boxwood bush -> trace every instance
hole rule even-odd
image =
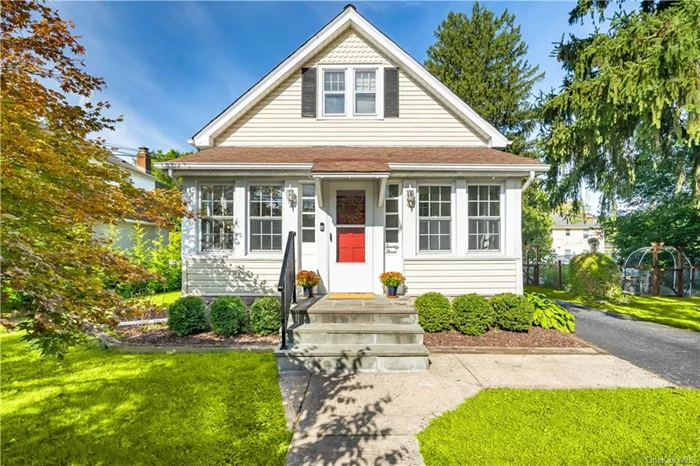
[[[250,324],[254,333],[261,335],[269,335],[279,332],[281,325],[281,302],[276,298],[260,298],[255,301],[251,307],[250,312]]]
[[[419,325],[427,332],[438,332],[447,330],[451,327],[452,319],[452,315],[450,301],[443,295],[437,292],[428,292],[417,298],[415,302],[415,306],[418,312]]]
[[[455,328],[462,333],[476,336],[483,335],[493,325],[494,317],[494,312],[489,302],[485,297],[474,294],[468,294],[457,297],[452,304],[452,309]]]
[[[527,293],[525,296],[533,305],[534,310],[533,315],[533,325],[539,326],[543,328],[553,328],[566,333],[571,333],[575,331],[575,317],[568,311],[556,302],[542,294],[532,293]]]
[[[618,302],[622,300],[621,281],[621,273],[619,268],[612,257],[601,253],[584,253],[571,258],[568,268],[570,292],[580,297],[585,301],[603,301]]]
[[[192,297],[183,297],[178,299],[169,306],[168,311],[168,328],[180,337],[203,331],[208,328],[206,316],[206,308],[203,298],[191,296]]]
[[[211,304],[209,320],[213,331],[217,334],[223,336],[231,336],[245,331],[247,327],[247,323],[246,306],[240,297],[226,296],[217,299]]]
[[[533,318],[533,305],[526,297],[512,293],[502,293],[492,297],[490,301],[491,306],[494,312],[496,325],[504,330],[519,331],[526,331],[531,327]]]

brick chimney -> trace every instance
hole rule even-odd
[[[136,165],[144,170],[147,174],[151,174],[151,156],[148,148],[144,146],[140,146],[138,151],[136,159]]]

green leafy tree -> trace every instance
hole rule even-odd
[[[570,23],[582,21],[588,14],[597,25],[596,33],[584,38],[571,36],[556,48],[556,54],[566,73],[561,90],[541,97],[540,113],[542,124],[540,145],[546,162],[552,165],[547,184],[554,205],[573,199],[576,210],[581,209],[581,189],[584,184],[602,193],[601,206],[602,213],[613,212],[619,199],[628,199],[641,173],[671,166],[677,192],[689,187],[696,204],[700,198],[700,26],[700,2],[692,0],[675,2],[643,1],[639,9],[629,12],[617,12],[608,23],[603,19],[609,1],[580,0],[571,14]],[[598,29],[606,23],[607,31]]]
[[[522,241],[524,246],[532,245],[530,246],[538,245],[540,258],[546,258],[550,253],[552,249],[552,241],[551,230],[553,225],[552,212],[549,205],[549,197],[544,190],[540,189],[540,182],[536,182],[523,193],[522,212]]]
[[[152,163],[165,162],[193,153],[191,152],[181,152],[174,149],[170,149],[166,153],[159,149],[151,154],[152,159]],[[177,190],[179,189],[173,179],[168,174],[168,173],[154,167],[152,173],[161,185],[169,189]]]
[[[113,128],[118,121],[102,114],[110,106],[105,102],[77,105],[78,97],[91,97],[104,89],[104,81],[85,72],[82,57],[86,52],[72,33],[73,24],[61,18],[56,11],[39,0],[2,3],[1,122],[2,129],[1,182],[2,205],[0,249],[3,308],[9,300],[28,317],[20,323],[25,339],[32,341],[45,353],[62,354],[68,346],[77,342],[97,324],[115,323],[115,316],[138,304],[124,301],[108,284],[148,279],[153,275],[109,248],[104,241],[92,238],[96,224],[111,225],[128,218],[147,218],[166,228],[172,219],[187,215],[178,192],[165,190],[145,191],[131,184],[127,173],[108,161],[109,152],[102,141],[93,139],[89,135]]]
[[[477,2],[473,6],[471,16],[461,13],[450,12],[435,32],[436,41],[427,51],[426,68],[480,115],[502,132],[513,142],[508,150],[523,155],[531,149],[527,140],[536,123],[533,108],[529,101],[533,86],[544,77],[537,66],[532,66],[526,59],[528,46],[522,39],[519,26],[515,26],[515,16],[506,10],[499,16]]]

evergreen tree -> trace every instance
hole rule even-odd
[[[538,66],[532,66],[525,58],[528,48],[521,35],[519,26],[515,26],[515,16],[506,10],[499,16],[477,2],[473,5],[471,17],[463,13],[450,12],[435,32],[436,42],[427,51],[428,58],[425,63],[427,69],[481,116],[507,136],[513,142],[507,150],[521,154],[529,150],[527,140],[535,125],[533,106],[528,102],[534,85],[543,78],[544,74],[539,72]]]

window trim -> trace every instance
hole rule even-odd
[[[317,120],[329,120],[342,118],[349,119],[358,119],[383,120],[384,116],[384,69],[386,65],[382,63],[368,63],[364,64],[356,64],[342,65],[336,64],[330,65],[318,65],[317,70],[318,76],[316,89],[317,93]],[[376,114],[356,114],[355,109],[355,81],[354,83],[355,70],[366,71],[376,71],[376,85],[375,89],[376,97]],[[345,114],[325,114],[325,90],[325,71],[340,71],[345,70]]]
[[[387,182],[386,189],[388,190],[390,186],[396,185],[398,189],[398,193],[396,197],[385,196],[384,211],[384,246],[388,245],[397,245],[400,247],[401,243],[402,217],[401,213],[402,207],[402,182]],[[392,213],[387,212],[386,207],[386,200],[397,200],[397,213],[390,212]],[[388,227],[386,221],[387,215],[396,215],[398,218],[398,225],[395,227]],[[397,230],[397,242],[388,242],[386,234],[387,230]]]
[[[197,204],[195,231],[196,243],[196,254],[209,255],[232,254],[236,248],[235,241],[235,227],[236,223],[235,210],[235,198],[236,184],[234,180],[228,182],[224,180],[198,180],[196,186],[196,206]],[[218,249],[204,250],[202,247],[202,219],[229,219],[232,221],[233,235],[234,235],[231,249]],[[229,186],[233,188],[232,213],[230,217],[226,216],[208,216],[202,215],[203,208],[202,199],[202,190],[203,186]]]
[[[321,110],[320,115],[327,118],[334,118],[347,116],[348,91],[347,68],[331,67],[321,69],[321,81],[319,87],[321,96],[320,100]],[[326,94],[341,94],[341,91],[325,91],[325,72],[344,72],[344,90],[342,94],[344,98],[344,109],[343,113],[326,113],[325,102],[325,98]]]
[[[378,79],[379,75],[379,70],[375,67],[354,67],[352,70],[352,92],[353,112],[353,116],[368,117],[375,117],[378,115],[379,105],[378,93],[379,87]],[[359,113],[357,110],[357,98],[358,92],[356,88],[357,72],[375,72],[375,91],[363,91],[358,94],[374,94],[375,98],[375,111],[372,113]]]
[[[465,193],[466,197],[466,228],[467,232],[466,237],[466,248],[467,254],[474,255],[480,254],[491,255],[501,254],[505,251],[504,242],[506,240],[504,227],[506,214],[504,216],[506,202],[505,201],[505,183],[501,182],[495,183],[467,182]],[[477,187],[484,186],[490,187],[495,186],[499,187],[499,210],[500,214],[498,217],[492,216],[471,217],[469,214],[469,202],[470,204],[469,189],[472,185]],[[499,249],[471,249],[469,246],[470,232],[469,224],[471,219],[495,220],[499,219]]]
[[[299,200],[301,201],[299,211],[300,218],[299,219],[299,241],[302,245],[304,244],[315,245],[317,242],[317,236],[314,232],[314,241],[305,242],[303,239],[303,234],[304,230],[312,230],[316,232],[317,207],[318,203],[315,183],[306,181],[308,182],[299,182],[298,184]],[[313,199],[314,203],[314,212],[303,212],[303,199]],[[313,198],[303,196],[303,185],[309,185],[314,187],[314,194]],[[304,227],[303,224],[304,215],[314,215],[314,227]]]
[[[416,212],[416,231],[415,236],[417,256],[439,256],[454,255],[456,251],[456,220],[455,216],[456,210],[456,188],[455,183],[450,182],[438,181],[433,182],[426,180],[417,184],[416,189],[416,204],[415,208]],[[420,217],[420,187],[429,186],[450,187],[450,250],[420,250],[420,225],[421,219],[445,220],[447,217]]]
[[[565,231],[565,235],[566,237],[570,237],[571,235],[571,230],[570,228],[566,228]]]
[[[285,245],[284,228],[285,189],[283,181],[248,181],[245,186],[246,194],[245,220],[246,232],[246,253],[250,255],[257,255],[278,256],[283,254]],[[279,217],[251,217],[251,186],[275,186],[280,188],[282,195],[281,213]],[[251,222],[254,218],[263,219],[279,219],[281,222],[281,249],[277,250],[273,249],[269,250],[253,250],[251,237],[252,233]]]

